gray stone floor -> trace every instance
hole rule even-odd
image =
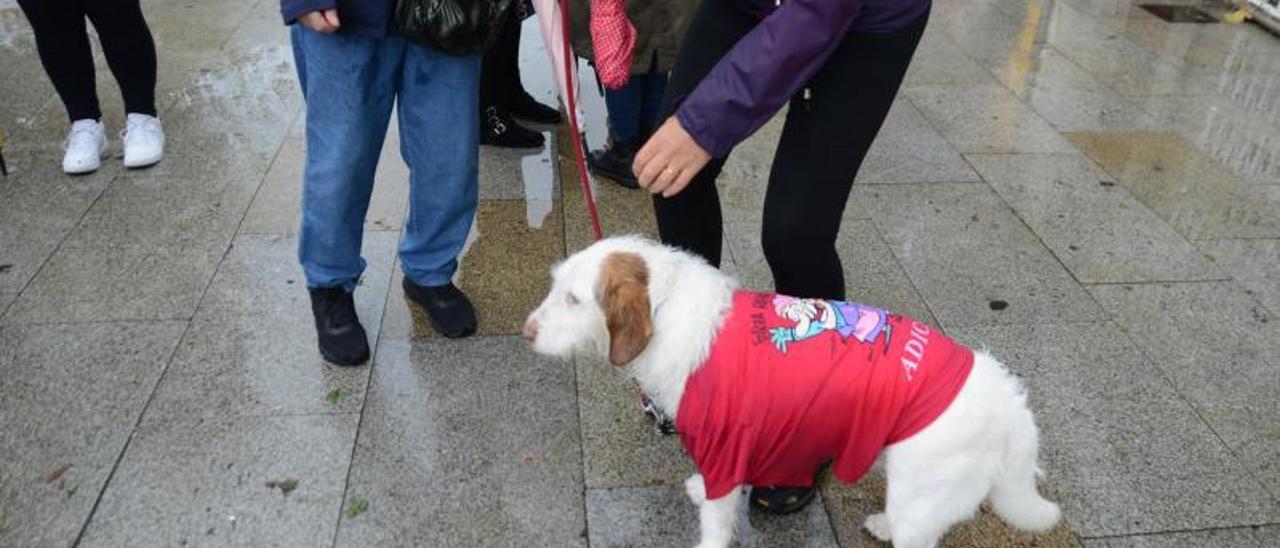
[[[394,252],[405,207],[406,175],[391,131],[369,219],[358,308],[377,346],[372,366],[350,370],[325,366],[316,354],[302,276],[293,255],[304,139],[290,49],[273,0],[143,0],[161,54],[158,96],[169,140],[168,157],[152,170],[122,171],[117,154],[92,176],[66,177],[57,169],[66,118],[37,60],[29,27],[12,0],[0,0],[0,118],[11,173],[0,184],[0,546],[667,546],[691,543],[697,523],[679,485],[692,468],[673,439],[658,437],[637,410],[633,390],[602,363],[561,364],[534,357],[518,340],[519,323],[545,290],[547,266],[591,241],[563,131],[548,130],[551,144],[538,153],[482,152],[482,206],[459,280],[480,306],[482,334],[459,343],[437,339],[404,300]],[[946,546],[1280,547],[1280,95],[1280,39],[1253,25],[1164,23],[1127,0],[939,0],[904,87],[856,183],[840,241],[851,297],[922,317],[965,342],[994,349],[1027,381],[1043,432],[1045,490],[1064,506],[1068,523],[1050,535],[1018,535],[985,514],[947,537]],[[760,208],[780,120],[774,120],[733,154],[720,181],[727,222],[725,268],[755,289],[772,286],[759,248]],[[874,475],[851,487],[825,483],[820,500],[798,517],[753,517],[755,544],[765,546],[875,546],[857,526],[882,500],[883,481]],[[596,189],[608,233],[655,233],[647,196],[602,181]],[[549,76],[536,32],[527,32],[523,58],[527,86],[550,102]],[[99,88],[110,133],[121,128],[119,94],[99,54]],[[599,145],[603,126],[599,97],[588,96],[589,139]]]

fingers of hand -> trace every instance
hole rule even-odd
[[[340,21],[338,17],[337,9],[329,9],[322,12],[324,18],[335,30],[341,27]]]
[[[314,11],[299,16],[298,22],[311,30],[321,33],[335,33],[338,27],[335,24],[331,23],[329,18],[321,11]],[[337,21],[336,14],[336,10],[326,10],[333,12],[333,23]]]

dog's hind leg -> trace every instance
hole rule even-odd
[[[1010,430],[1005,450],[1004,463],[994,481],[990,494],[993,510],[1010,525],[1024,531],[1045,531],[1053,528],[1060,521],[1061,513],[1058,505],[1043,498],[1038,491],[1036,483],[1038,472],[1038,432],[1029,409],[1022,402],[1010,421]]]
[[[950,458],[938,458],[938,456],[899,451],[891,454],[886,468],[887,482],[885,518],[882,523],[888,523],[889,537],[895,548],[934,548],[943,535],[955,524],[972,517],[990,489],[989,471],[983,461],[971,455],[962,455]]]

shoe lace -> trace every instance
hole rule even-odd
[[[138,118],[130,117],[126,123],[126,127],[120,133],[120,137],[126,141],[131,140],[131,137],[136,138],[141,135],[153,136],[158,130],[159,126],[157,120],[153,118]]]
[[[78,145],[87,144],[93,144],[96,140],[96,126],[91,124],[73,124],[69,133],[63,144],[64,150]]]

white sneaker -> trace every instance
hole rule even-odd
[[[127,114],[126,128],[121,135],[123,140],[124,156],[123,164],[127,168],[137,168],[150,166],[160,161],[163,156],[164,146],[164,134],[159,119],[153,116],[135,113]]]
[[[99,121],[91,119],[82,119],[73,122],[69,133],[64,143],[65,152],[63,160],[63,171],[68,174],[83,174],[93,172],[99,168],[101,159],[106,151],[107,145],[105,130],[103,124]]]

